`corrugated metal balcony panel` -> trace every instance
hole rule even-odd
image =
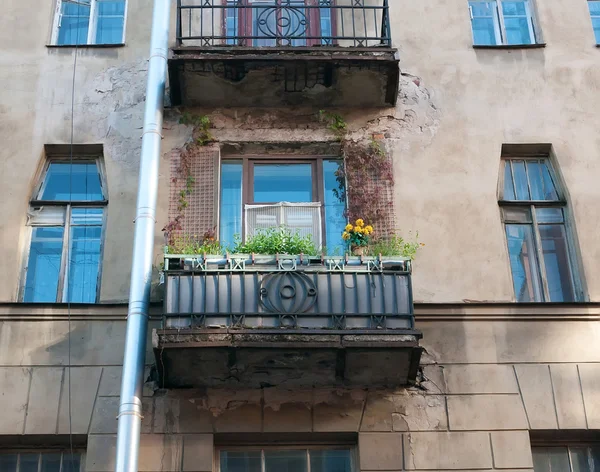
[[[189,273],[167,274],[165,303],[166,327],[192,327],[192,315],[203,318],[202,325],[207,326],[262,328],[292,327],[320,329],[382,329],[413,329],[412,298],[409,274],[395,272],[241,272]]]

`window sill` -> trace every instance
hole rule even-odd
[[[61,48],[82,49],[86,49],[90,48],[92,49],[99,48],[97,49],[110,48],[120,48],[125,46],[125,43],[120,43],[116,44],[93,44],[71,45],[59,45],[47,44],[46,47],[49,48]]]
[[[527,44],[505,45],[473,45],[473,49],[487,49],[500,50],[523,49],[538,49],[546,47],[546,43],[537,43],[535,44]]]

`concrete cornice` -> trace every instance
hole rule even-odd
[[[526,304],[487,302],[472,302],[468,303],[415,303],[415,318],[417,322],[450,321],[600,321],[600,303],[530,303]],[[89,304],[71,304],[70,309],[67,304],[0,303],[0,320],[21,321],[35,321],[68,320],[108,321],[125,321],[127,316],[127,303]],[[151,319],[160,320],[162,311],[162,302],[152,303],[150,309]]]

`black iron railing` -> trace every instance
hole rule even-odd
[[[302,47],[328,46],[359,47],[391,46],[391,42],[388,0],[177,0],[177,40],[179,45],[190,46]]]

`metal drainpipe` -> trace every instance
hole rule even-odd
[[[118,431],[115,472],[137,472],[142,416],[142,393],[143,387],[152,267],[154,248],[155,217],[156,207],[165,85],[166,80],[169,30],[170,0],[155,0],[152,20],[150,56],[148,71],[138,190],[128,313],[118,423]]]

